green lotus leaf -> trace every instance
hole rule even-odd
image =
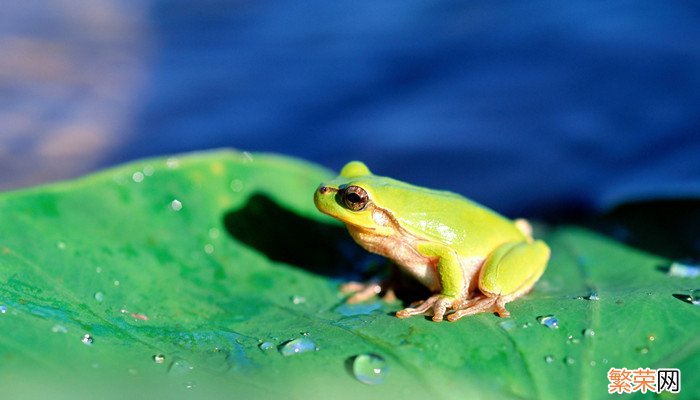
[[[671,276],[663,269],[671,260],[626,245],[588,229],[572,226],[550,226],[540,232],[554,252],[548,269],[531,294],[510,304],[511,319],[484,314],[452,322],[435,323],[421,316],[403,320],[392,316],[403,304],[378,300],[348,306],[337,288],[345,279],[366,277],[379,264],[351,241],[341,225],[316,211],[312,201],[313,190],[333,172],[299,160],[272,155],[219,151],[140,161],[72,181],[0,194],[0,379],[4,398],[21,399],[47,398],[328,399],[400,398],[405,399],[515,399],[608,398],[609,368],[679,368],[682,374],[681,398],[696,398],[700,392],[700,308],[686,297],[699,286],[698,278]],[[548,314],[557,319],[558,328],[550,328],[537,321]]]

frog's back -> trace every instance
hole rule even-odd
[[[381,178],[386,181],[380,195],[376,200],[379,205],[388,210],[401,210],[393,215],[401,226],[414,235],[429,241],[441,242],[453,248],[462,256],[485,256],[499,245],[507,241],[524,239],[524,234],[507,218],[475,202],[455,193],[424,188],[387,178]]]

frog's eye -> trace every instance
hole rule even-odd
[[[354,211],[359,211],[365,208],[368,202],[369,198],[367,192],[362,188],[358,186],[348,186],[343,192],[343,200],[346,206],[350,209]]]

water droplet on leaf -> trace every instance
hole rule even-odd
[[[231,180],[230,187],[233,192],[240,192],[243,188],[243,183],[242,181],[238,179]]]
[[[568,335],[567,340],[567,344],[578,344],[580,343],[580,339],[576,338],[575,339],[573,335]]]
[[[101,292],[99,291],[94,294],[95,301],[102,302],[104,299],[104,294]]]
[[[189,362],[183,359],[177,359],[172,362],[168,368],[168,374],[172,376],[184,376],[190,373],[194,369]]]
[[[268,341],[267,341],[260,343],[258,346],[261,350],[266,351],[271,349],[275,347],[273,343]]]
[[[181,202],[179,200],[175,199],[176,200],[172,200],[170,204],[171,209],[175,211],[179,211],[181,210],[183,206]]]
[[[94,339],[91,335],[87,334],[86,334],[82,337],[81,342],[87,345],[91,345],[94,343]]]
[[[509,331],[515,328],[516,326],[516,322],[513,320],[509,320],[505,321],[499,322],[499,326],[503,329],[507,331]]]
[[[387,364],[383,357],[375,354],[360,354],[362,355],[355,356],[352,361],[352,373],[357,380],[363,383],[370,385],[379,384],[383,382],[386,377],[388,370]]]
[[[550,363],[554,362],[555,359],[554,356],[550,355],[548,355],[544,357],[545,362]]]
[[[318,350],[317,349],[315,342],[307,337],[303,337],[291,340],[286,342],[279,346],[278,351],[284,356],[290,356],[306,352]]]
[[[599,299],[598,293],[596,291],[592,291],[585,299],[587,300],[594,301],[598,301]]]
[[[691,289],[687,295],[683,294],[673,294],[673,297],[687,303],[694,305],[700,305],[700,289]]]
[[[204,246],[204,250],[206,254],[212,254],[214,251],[214,247],[213,245],[208,243]]]
[[[152,356],[152,358],[155,363],[160,364],[164,363],[164,362],[166,358],[163,354],[157,354]]]
[[[693,263],[674,262],[670,266],[668,271],[668,275],[673,277],[686,278],[694,278],[700,276],[700,265]]]
[[[546,315],[544,316],[540,316],[536,318],[537,320],[540,324],[549,328],[557,328],[559,327],[558,323],[558,319],[553,315]]]

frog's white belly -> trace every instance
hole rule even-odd
[[[348,231],[356,242],[368,251],[389,258],[403,270],[408,273],[433,292],[439,292],[441,288],[437,267],[438,257],[428,257],[419,253],[416,249],[419,239],[408,236],[395,235],[391,236],[382,236],[374,234],[370,231],[360,229],[348,224]],[[464,274],[464,281],[468,287],[464,287],[464,293],[471,292],[475,289],[479,270],[484,261],[484,257],[472,257],[460,259],[460,263]]]

